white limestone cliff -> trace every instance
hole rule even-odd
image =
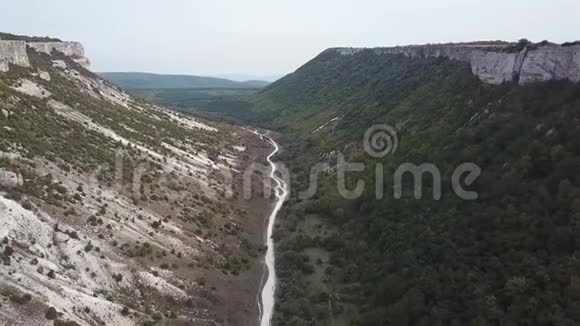
[[[580,45],[567,47],[549,46],[541,47],[535,50],[528,52],[524,60],[519,73],[520,79],[520,83],[524,83],[552,79],[568,79],[575,82],[580,82]]]
[[[81,43],[77,42],[31,42],[26,45],[32,48],[39,52],[50,54],[55,50],[64,54],[72,58],[76,62],[88,69],[90,67],[90,63],[89,59],[85,57],[85,52],[84,48]]]
[[[445,44],[441,45],[407,46],[386,48],[377,48],[371,49],[377,54],[400,54],[413,58],[443,57],[470,64],[473,74],[479,77],[484,83],[497,84],[516,81],[522,84],[533,82],[553,80],[569,80],[573,82],[580,82],[580,45],[564,46],[550,44],[535,46],[518,51],[507,51],[507,45],[469,44]],[[332,49],[343,55],[353,55],[366,49],[358,48],[336,48]]]
[[[78,42],[29,42],[17,40],[0,40],[0,71],[5,72],[9,70],[10,64],[27,67],[31,66],[27,52],[27,46],[41,53],[51,54],[53,50],[61,52],[72,59],[79,64],[88,69],[90,68],[90,60],[85,55],[84,47]]]
[[[10,63],[11,64],[17,65],[25,67],[29,67],[30,65],[29,59],[26,50],[26,43],[23,41],[6,41],[0,40],[0,71],[4,72],[8,71]]]

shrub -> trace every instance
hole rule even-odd
[[[49,307],[51,308],[48,308],[45,314],[46,319],[51,320],[55,320],[58,318],[58,314],[57,310],[53,307]]]
[[[130,314],[130,312],[128,308],[128,307],[125,306],[121,311],[121,314],[124,316],[126,316]]]
[[[113,274],[113,278],[116,282],[120,282],[124,279],[123,278],[122,274]]]
[[[15,294],[11,295],[10,298],[11,301],[18,304],[26,304],[32,300],[32,296],[30,294],[26,293],[21,295]]]
[[[30,201],[27,200],[22,203],[22,207],[27,210],[32,210],[33,208],[33,206]]]

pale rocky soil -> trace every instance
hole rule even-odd
[[[244,129],[185,116],[134,98],[87,71],[64,56],[51,57],[29,50],[32,66],[28,68],[11,67],[10,72],[0,73],[0,165],[0,194],[0,325],[52,325],[54,319],[76,325],[254,325],[258,319],[256,301],[262,269],[260,261],[263,223],[271,202],[260,198],[260,190],[248,201],[241,196],[242,172],[253,162],[263,162],[268,146]],[[53,145],[61,150],[44,150]],[[262,180],[258,175],[253,182],[257,184]]]

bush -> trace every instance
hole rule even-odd
[[[154,320],[159,321],[163,319],[163,314],[162,314],[158,312],[157,312],[152,315],[152,316]]]
[[[58,314],[57,310],[53,307],[49,307],[51,308],[48,308],[45,314],[46,319],[51,320],[55,320],[58,318]]]
[[[33,210],[33,206],[30,201],[27,200],[22,203],[22,207],[27,210]]]
[[[125,306],[121,311],[121,313],[123,316],[127,316],[131,313],[130,312],[128,308],[128,307]]]
[[[32,296],[30,294],[26,293],[21,295],[15,294],[11,295],[10,298],[11,301],[18,304],[26,304],[32,300]]]

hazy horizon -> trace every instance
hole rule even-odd
[[[223,77],[227,76],[255,78],[261,76],[280,76],[291,72],[326,48],[341,46],[365,47],[486,40],[500,40],[515,41],[524,37],[534,41],[548,40],[559,43],[578,39],[580,3],[572,0],[532,1],[515,0],[510,2],[491,0],[486,2],[476,1],[444,0],[426,3],[416,0],[403,2],[370,0],[356,2],[321,0],[314,3],[303,0],[272,2],[257,0],[242,2],[227,0],[203,3],[174,0],[162,2],[129,0],[121,3],[105,0],[95,3],[81,3],[58,0],[49,2],[37,0],[4,3],[4,16],[0,21],[0,31],[17,34],[57,37],[66,40],[80,41],[85,48],[96,72],[145,72],[163,74],[180,74]]]
[[[272,82],[284,76],[282,75],[262,75],[240,74],[220,74],[208,75],[188,73],[161,73],[145,71],[94,71],[99,74],[112,73],[122,73],[133,74],[131,73],[139,74],[137,73],[156,75],[186,76],[210,77],[211,78],[225,79],[242,82],[249,81],[265,81]]]

